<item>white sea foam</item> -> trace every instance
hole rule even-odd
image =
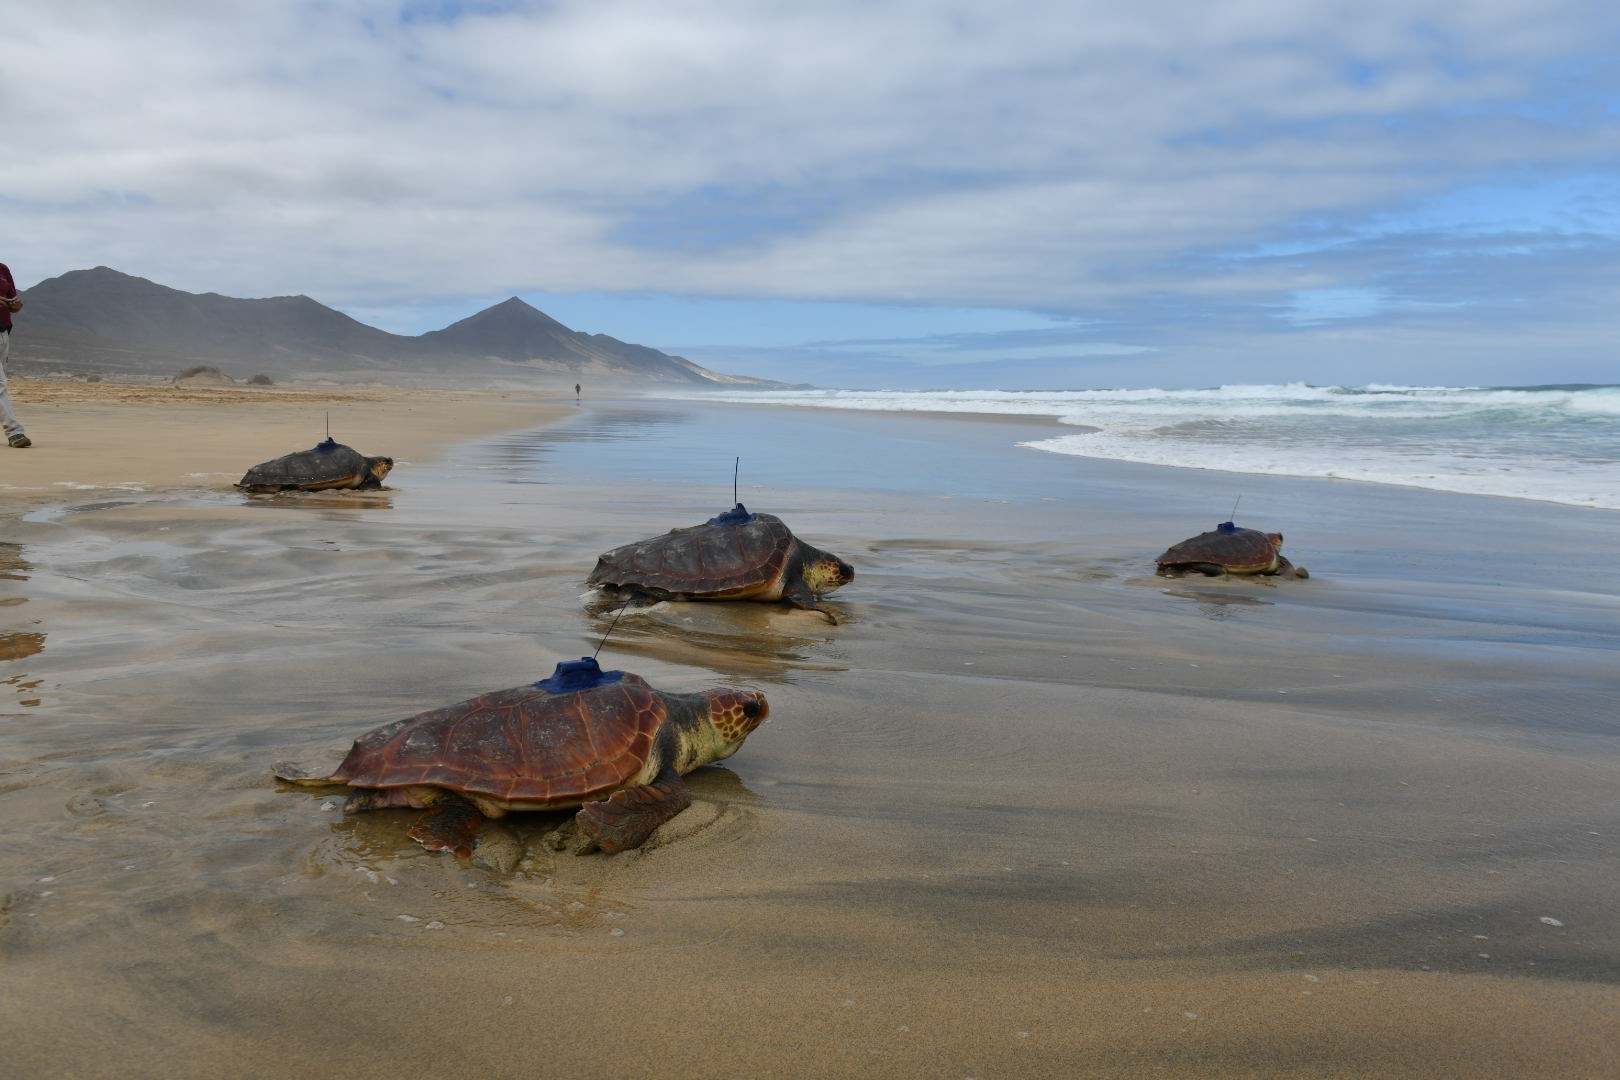
[[[1377,385],[1355,388],[1289,384],[1225,386],[1201,390],[1137,389],[1065,391],[732,391],[718,395],[728,400],[828,408],[1047,416],[1086,430],[1020,444],[1040,451],[1173,467],[1292,476],[1338,478],[1455,492],[1549,501],[1620,510],[1620,387],[1436,387]]]

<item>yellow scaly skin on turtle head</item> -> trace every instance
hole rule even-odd
[[[831,592],[854,579],[854,571],[852,566],[835,556],[828,553],[817,553],[816,557],[805,559],[802,576],[811,593],[818,596]]]
[[[725,759],[734,754],[748,736],[765,721],[769,714],[769,705],[762,693],[751,690],[715,689],[702,692],[707,710],[692,728],[680,733],[680,760],[676,765],[677,771],[683,773],[704,764]]]

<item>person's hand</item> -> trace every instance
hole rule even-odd
[[[23,302],[21,297],[13,297],[4,299],[7,309],[11,312],[16,312],[21,310],[23,306]]]

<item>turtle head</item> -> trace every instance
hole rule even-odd
[[[804,554],[802,574],[805,584],[813,595],[822,596],[854,580],[854,571],[850,564],[832,554],[809,548]]]
[[[395,461],[390,457],[384,456],[366,457],[366,464],[367,472],[371,479],[380,484],[392,469]]]
[[[707,706],[705,733],[713,751],[708,760],[715,761],[730,757],[751,733],[765,721],[769,714],[769,706],[763,694],[757,691],[726,688],[718,688],[702,692],[702,696]]]

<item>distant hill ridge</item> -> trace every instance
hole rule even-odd
[[[211,365],[242,379],[261,373],[280,380],[387,381],[531,386],[556,380],[701,386],[763,386],[780,384],[711,372],[685,359],[604,335],[577,333],[515,296],[440,330],[410,338],[371,327],[303,295],[255,299],[188,293],[102,266],[52,277],[24,291],[25,311],[17,317],[11,355],[20,372],[28,368],[132,376],[170,376],[195,365]]]

